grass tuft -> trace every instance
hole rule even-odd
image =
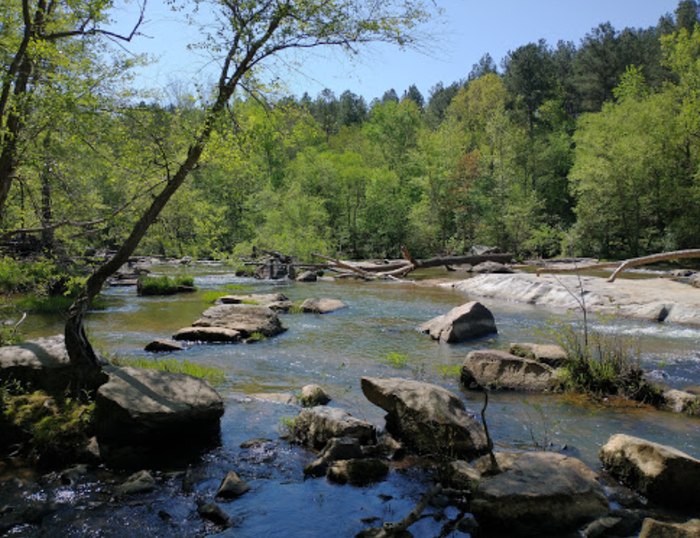
[[[182,361],[175,359],[122,358],[114,358],[110,361],[117,366],[130,366],[140,368],[152,369],[174,373],[185,374],[202,379],[215,386],[220,386],[226,381],[225,372],[219,368],[190,362],[186,360]]]
[[[194,277],[187,275],[172,277],[165,276],[155,277],[143,276],[138,278],[137,293],[142,296],[166,295],[170,295],[186,291],[194,291]]]

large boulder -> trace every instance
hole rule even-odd
[[[495,454],[501,472],[494,474],[485,473],[481,476],[471,504],[472,511],[479,523],[484,529],[509,536],[523,536],[562,535],[577,528],[582,524],[607,513],[608,503],[595,473],[579,460],[556,453],[546,452],[505,452]],[[489,458],[485,456],[476,462],[475,467],[483,471],[490,468]]]
[[[446,314],[436,317],[420,326],[420,330],[428,334],[434,339],[442,342],[455,343],[483,336],[497,332],[494,318],[491,312],[479,302],[470,302],[455,308]]]
[[[515,356],[503,351],[495,350],[479,350],[468,353],[461,370],[461,381],[468,388],[492,388],[531,391],[546,391],[555,388],[558,382],[555,370],[549,366],[532,359]]]
[[[231,295],[223,296],[216,300],[217,304],[241,304],[265,306],[275,311],[287,312],[292,307],[292,303],[283,293],[271,293],[269,294],[253,294]]]
[[[566,352],[561,346],[554,344],[518,343],[512,343],[509,350],[511,354],[518,356],[536,360],[549,365],[555,368],[563,366],[568,361],[568,356]]]
[[[700,461],[683,452],[671,447],[624,434],[614,434],[600,450],[600,459],[609,472],[624,484],[659,504],[677,508],[692,508],[697,509],[700,496]]]
[[[337,299],[327,298],[307,298],[301,305],[302,312],[311,313],[324,314],[348,307],[345,303]]]
[[[183,446],[191,443],[203,444],[215,437],[219,430],[219,421],[224,411],[224,403],[219,394],[204,381],[187,375],[147,369],[107,367],[108,381],[99,388],[96,395],[95,421],[97,438],[104,455],[110,453],[117,454],[122,447],[139,446],[147,453],[151,447],[161,447]]]
[[[660,521],[650,518],[646,518],[643,523],[639,538],[696,538],[700,536],[700,519],[693,519],[683,523],[673,523]]]
[[[465,409],[462,400],[448,390],[433,384],[398,378],[380,378],[362,377],[361,384],[363,394],[373,403],[386,411],[386,430],[405,443],[407,447],[421,454],[439,454],[467,458],[483,454],[488,449],[483,427]]]
[[[292,423],[290,432],[294,440],[304,445],[317,449],[321,449],[333,438],[349,437],[358,439],[361,444],[376,443],[376,428],[371,424],[363,420],[354,417],[342,409],[323,406],[317,406],[302,410]]]
[[[193,327],[205,327],[222,328],[240,332],[240,337],[245,339],[256,333],[269,337],[276,335],[286,330],[282,325],[279,318],[275,312],[266,306],[239,304],[222,304],[211,307],[204,311],[199,319],[193,323]]]
[[[57,335],[29,341],[16,345],[0,347],[0,381],[16,380],[50,392],[62,392],[70,385],[74,371],[71,366],[63,335]]]

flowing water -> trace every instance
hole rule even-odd
[[[224,267],[198,268],[197,293],[161,298],[138,298],[132,288],[112,288],[106,292],[108,308],[91,313],[87,328],[98,349],[123,357],[144,357],[143,346],[155,338],[165,338],[195,320],[206,307],[204,292],[234,284],[246,287],[237,293],[281,291],[295,302],[308,297],[336,297],[350,307],[328,315],[284,314],[281,319],[288,330],[279,336],[248,345],[199,345],[169,356],[219,367],[226,372],[226,384],[219,389],[226,402],[220,445],[185,468],[160,470],[155,491],[121,500],[113,497],[113,486],[127,475],[99,469],[66,486],[55,473],[32,480],[19,475],[2,483],[0,507],[18,495],[52,506],[39,524],[14,528],[10,536],[187,536],[210,534],[243,537],[287,536],[292,537],[353,536],[365,527],[402,519],[429,486],[429,470],[395,468],[384,482],[364,488],[334,485],[323,479],[303,480],[303,467],[314,455],[278,439],[285,419],[295,416],[299,409],[267,400],[262,395],[296,391],[307,383],[320,383],[333,398],[332,404],[381,426],[384,412],[363,398],[359,380],[362,375],[411,378],[436,383],[462,395],[469,409],[479,411],[482,395],[461,390],[457,371],[469,350],[487,347],[506,348],[511,341],[550,341],[563,324],[579,324],[576,316],[523,305],[484,301],[494,314],[499,334],[460,345],[439,345],[415,330],[419,324],[469,299],[449,289],[392,282],[362,283],[347,281],[308,283],[270,283],[237,278]],[[538,445],[557,447],[599,469],[598,450],[612,433],[627,433],[668,444],[700,458],[700,420],[648,409],[594,405],[564,396],[493,393],[487,413],[490,431],[498,448],[531,448]],[[593,319],[592,326],[597,330],[626,336],[640,348],[642,363],[656,378],[673,387],[700,385],[700,328],[613,319]],[[197,514],[196,499],[211,500],[224,474],[234,468],[253,488],[235,501],[220,504],[235,524],[228,531],[205,525]],[[35,317],[27,322],[30,337],[61,332],[60,319]],[[437,536],[444,521],[426,518],[410,528],[416,536]],[[269,442],[250,449],[239,448],[241,443],[252,438],[268,438]]]

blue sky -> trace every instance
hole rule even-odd
[[[400,95],[412,83],[427,97],[432,86],[441,81],[446,85],[466,77],[472,66],[488,51],[498,64],[510,50],[542,38],[553,46],[560,40],[572,41],[578,45],[585,34],[600,23],[608,21],[617,29],[628,27],[640,28],[655,25],[662,14],[674,12],[678,0],[436,0],[445,13],[431,22],[423,29],[430,37],[417,52],[384,45],[373,45],[366,48],[358,58],[351,59],[339,52],[317,50],[292,57],[271,67],[268,75],[285,84],[288,92],[299,96],[306,91],[313,97],[327,86],[338,95],[348,89],[370,100],[380,96],[389,88],[394,88]],[[142,30],[148,37],[141,37],[129,48],[135,52],[150,54],[154,61],[137,75],[137,84],[143,88],[163,89],[170,85],[185,89],[196,83],[207,83],[213,79],[216,67],[209,58],[200,53],[187,51],[187,43],[195,42],[201,37],[196,27],[185,23],[157,0],[150,0]],[[134,19],[132,3],[131,8],[115,11],[115,17],[123,27]]]

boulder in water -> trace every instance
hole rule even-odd
[[[430,335],[433,339],[441,342],[456,343],[471,339],[480,337],[497,332],[495,321],[491,312],[479,302],[470,302],[453,309],[446,314],[436,317],[420,326],[420,330]]]
[[[302,312],[311,313],[324,314],[333,312],[348,307],[345,303],[337,299],[325,298],[308,298],[301,305]]]
[[[477,350],[469,353],[464,361],[461,372],[462,383],[468,388],[487,388],[532,391],[546,391],[555,388],[558,382],[555,370],[549,366],[532,359],[515,356],[503,351],[495,350]]]
[[[372,424],[354,417],[342,409],[322,406],[317,406],[310,408],[303,409],[295,419],[290,427],[290,432],[294,440],[304,445],[317,449],[323,448],[330,439],[334,438],[350,437],[358,439],[361,444],[372,444],[376,442],[376,429]]]

